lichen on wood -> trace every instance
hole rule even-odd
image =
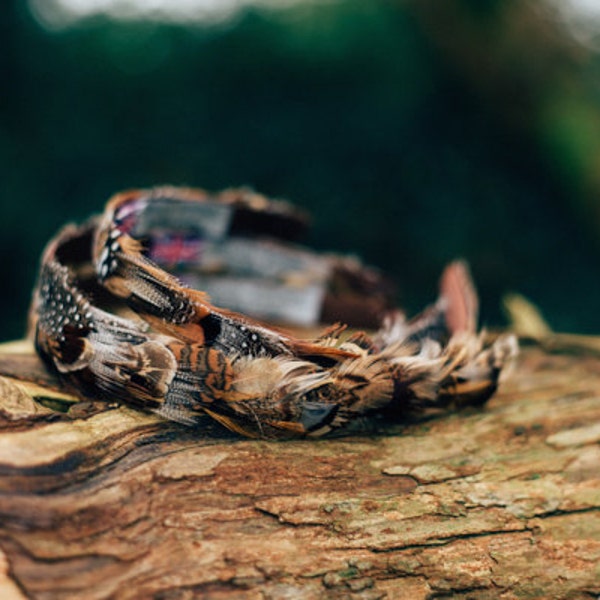
[[[0,598],[209,598],[220,599],[351,598],[596,598],[600,592],[600,366],[596,358],[549,355],[537,349],[525,350],[513,375],[486,407],[406,424],[377,425],[378,430],[332,439],[283,442],[251,441],[237,438],[209,420],[199,432],[123,406],[76,402],[36,366],[29,347],[0,351],[0,544]]]

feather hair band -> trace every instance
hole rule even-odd
[[[384,411],[394,416],[485,403],[497,388],[500,373],[517,351],[515,336],[503,335],[488,343],[485,333],[477,332],[478,299],[465,263],[451,263],[442,274],[439,301],[409,322],[398,312],[390,313],[373,337],[364,333],[344,334],[345,326],[332,326],[316,339],[305,340],[212,304],[204,292],[189,288],[159,264],[181,259],[193,264],[204,240],[218,239],[231,224],[231,205],[247,216],[263,213],[281,224],[300,220],[298,215],[258,195],[222,194],[216,201],[200,190],[164,187],[120,193],[109,201],[103,215],[80,226],[66,226],[49,244],[44,253],[31,310],[32,333],[39,355],[79,396],[118,401],[155,412],[166,418],[195,427],[207,414],[231,430],[248,437],[279,438],[318,436],[343,428],[359,418]],[[185,240],[172,234],[183,229],[193,232]]]

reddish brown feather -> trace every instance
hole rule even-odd
[[[447,326],[451,334],[461,331],[472,332],[476,331],[478,315],[478,298],[467,264],[463,261],[456,261],[451,263],[445,268],[440,281],[440,295],[446,303],[445,314]]]

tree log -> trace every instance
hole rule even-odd
[[[523,351],[515,371],[485,408],[402,424],[376,424],[377,430],[341,438],[285,442],[250,441],[233,436],[208,420],[204,430],[192,430],[123,406],[75,402],[45,372],[27,345],[5,347],[0,359],[0,499],[0,597],[4,599],[205,598],[213,599],[414,598],[596,598],[600,592],[600,362],[592,357],[550,355],[534,348]]]

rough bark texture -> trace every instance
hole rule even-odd
[[[0,356],[0,371],[17,373],[38,384],[0,378],[0,598],[164,598],[255,599],[364,598],[596,598],[600,592],[600,365],[595,358],[552,356],[534,349],[524,351],[515,372],[485,409],[451,415],[346,438],[281,443],[241,440],[208,423],[205,432],[195,432],[127,408],[80,404],[46,387],[52,384],[28,349],[10,348]]]

